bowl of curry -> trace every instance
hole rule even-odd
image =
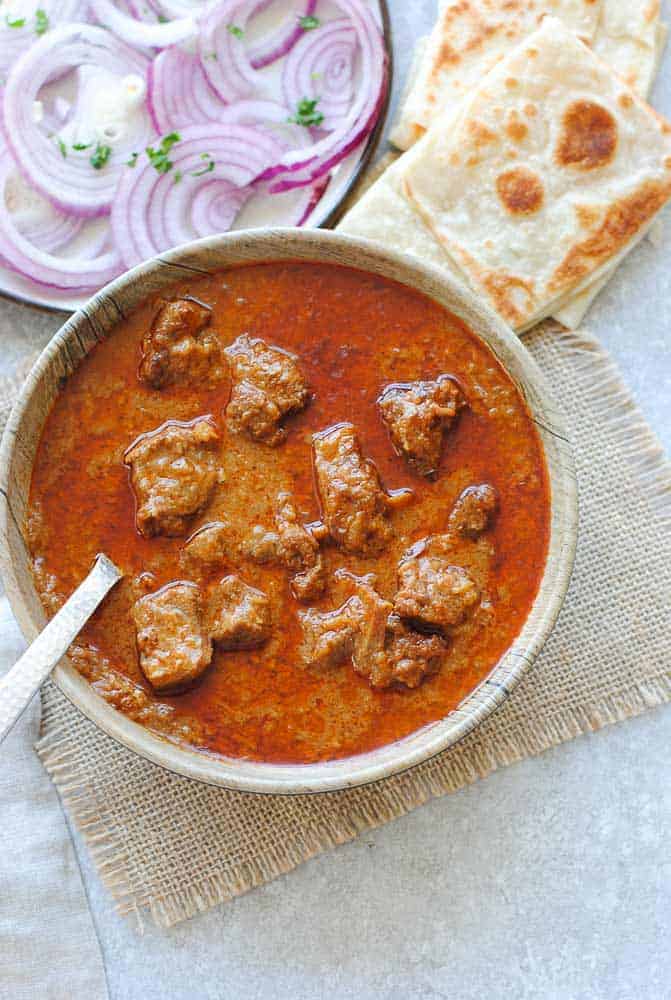
[[[27,637],[32,638],[84,577],[98,551],[109,555],[125,573],[53,674],[58,687],[101,729],[149,760],[194,779],[254,792],[289,793],[332,790],[384,778],[452,746],[501,704],[534,659],[553,627],[569,582],[576,541],[576,488],[563,421],[538,368],[518,339],[484,304],[440,272],[362,241],[320,231],[273,230],[242,232],[190,244],[133,270],[104,289],[66,323],[39,357],[10,420],[2,446],[2,572],[9,599]]]

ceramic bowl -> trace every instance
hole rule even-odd
[[[324,792],[368,783],[396,774],[446,750],[468,734],[502,704],[536,658],[556,622],[570,578],[577,539],[576,481],[563,418],[541,371],[519,339],[484,303],[441,271],[368,242],[325,231],[288,229],[243,231],[187,244],[137,267],[106,287],[68,320],[43,351],[30,374],[6,428],[0,455],[0,532],[3,537],[0,555],[3,581],[13,609],[27,639],[31,641],[45,624],[45,615],[34,586],[22,531],[34,457],[42,428],[58,389],[96,342],[111,335],[120,319],[147,298],[188,274],[201,275],[241,263],[293,259],[348,265],[390,278],[421,291],[457,315],[488,344],[523,393],[540,434],[548,467],[551,495],[551,530],[548,555],[539,592],[518,638],[487,678],[451,714],[403,739],[365,754],[320,764],[280,765],[217,757],[168,743],[106,704],[64,657],[52,677],[63,693],[102,730],[134,752],[160,766],[187,777],[236,790],[277,794]]]

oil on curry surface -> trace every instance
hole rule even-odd
[[[99,693],[121,711],[164,737],[215,753],[273,762],[316,762],[364,752],[396,740],[447,714],[488,674],[519,632],[536,595],[545,562],[549,531],[549,492],[541,444],[521,395],[491,353],[461,322],[429,299],[393,281],[339,266],[289,262],[244,266],[178,285],[166,296],[148,302],[91,352],[58,395],[39,444],[26,527],[37,585],[47,612],[52,614],[87,572],[96,553],[104,550],[127,574],[78,639],[70,657]],[[199,454],[201,474],[190,506],[158,514],[153,489],[167,470],[154,432],[178,440],[169,457],[173,472]],[[422,382],[433,394],[432,454],[413,457],[402,416],[420,412]],[[195,331],[184,358],[169,350],[170,329],[160,311],[168,299],[182,304]],[[287,359],[280,403],[260,397],[253,365],[272,364]],[[293,540],[290,558],[282,559],[283,530]],[[361,510],[354,509],[361,484],[370,491]],[[162,626],[173,631],[167,650],[160,648]],[[185,668],[181,676],[171,672],[177,659]]]

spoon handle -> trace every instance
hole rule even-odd
[[[33,697],[102,600],[122,575],[118,568],[103,554],[99,554],[90,572],[58,612],[10,670],[0,680],[0,744],[31,701]]]

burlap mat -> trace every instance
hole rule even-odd
[[[403,814],[434,796],[452,792],[498,768],[590,731],[633,716],[671,699],[671,468],[603,350],[589,335],[564,333],[547,324],[529,333],[524,341],[548,377],[571,422],[581,500],[581,530],[575,574],[562,616],[540,659],[503,708],[457,747],[404,775],[348,792],[289,798],[248,795],[219,790],[176,777],[134,756],[98,731],[49,683],[43,691],[43,734],[37,750],[87,842],[102,877],[123,911],[141,916],[147,908],[157,923],[168,926],[276,877],[318,853]],[[0,390],[0,407],[17,393],[17,382]]]

